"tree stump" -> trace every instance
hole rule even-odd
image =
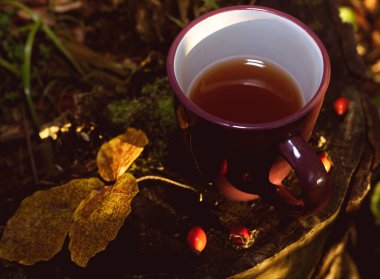
[[[297,219],[286,216],[261,200],[250,202],[233,202],[223,199],[211,185],[202,185],[198,179],[179,137],[174,139],[172,148],[169,154],[166,174],[180,181],[198,185],[203,192],[202,199],[194,192],[159,182],[145,182],[140,185],[140,192],[132,203],[132,211],[116,239],[110,243],[106,250],[91,259],[86,269],[81,269],[71,262],[66,248],[48,263],[39,263],[32,267],[8,266],[7,278],[25,278],[23,274],[28,274],[28,278],[52,278],[58,271],[62,277],[77,278],[285,278],[297,279],[312,278],[325,278],[334,272],[334,278],[343,278],[343,273],[355,275],[357,271],[344,250],[355,214],[370,188],[371,172],[380,165],[380,133],[373,128],[380,125],[378,113],[369,106],[365,96],[361,91],[366,69],[357,55],[353,28],[340,22],[335,0],[298,1],[262,0],[254,4],[275,8],[291,14],[307,24],[316,32],[324,43],[330,56],[332,69],[331,81],[319,119],[310,142],[317,152],[327,152],[333,163],[329,177],[333,190],[331,201],[323,211],[312,217]],[[236,249],[229,240],[230,228],[239,225],[259,230],[255,243],[247,249]],[[187,230],[196,225],[201,225],[207,233],[208,241],[205,251],[198,255],[194,254],[186,245]],[[337,116],[333,109],[333,101],[343,95],[349,100],[349,109],[343,117]],[[292,173],[285,183],[291,188],[297,189],[297,179]]]
[[[331,82],[319,120],[310,142],[317,151],[326,151],[334,163],[329,178],[333,187],[332,199],[326,209],[313,217],[296,219],[285,216],[262,201],[248,202],[232,202],[222,199],[211,186],[203,186],[203,201],[199,201],[199,197],[190,191],[173,187],[160,183],[144,183],[140,195],[133,201],[133,210],[117,240],[111,243],[107,251],[92,260],[86,273],[95,275],[112,273],[121,274],[127,277],[160,278],[226,278],[324,278],[333,272],[334,278],[341,278],[348,270],[353,277],[357,272],[354,265],[345,251],[345,246],[354,215],[370,188],[371,171],[379,164],[380,138],[373,128],[380,123],[377,113],[372,110],[361,90],[365,72],[365,68],[357,54],[353,30],[350,25],[342,24],[339,18],[335,1],[256,1],[256,4],[279,9],[295,16],[310,26],[318,34],[328,50],[332,66],[332,75]],[[229,240],[229,228],[241,224],[251,229],[258,229],[259,233],[256,242],[248,249],[234,249]],[[169,173],[183,181],[193,183],[197,182],[190,169],[189,158],[181,151],[181,147],[169,154],[172,165]],[[186,246],[186,233],[193,225],[200,225],[206,230],[208,237],[207,248],[199,255],[194,255]],[[340,96],[346,97],[350,104],[347,114],[341,117],[336,115],[333,109],[333,102]],[[297,180],[292,174],[287,181],[289,188],[297,188]],[[116,253],[119,258],[115,261]]]
[[[379,164],[379,135],[375,134],[374,127],[380,123],[376,112],[371,110],[364,95],[361,91],[366,69],[357,54],[353,28],[349,25],[341,23],[335,1],[256,1],[256,4],[275,8],[293,15],[309,25],[320,37],[326,46],[330,56],[332,67],[332,79],[318,123],[310,141],[317,151],[326,151],[334,163],[329,178],[333,186],[332,198],[327,208],[317,215],[309,218],[295,219],[284,216],[261,201],[247,203],[229,202],[219,197],[211,187],[205,187],[204,202],[199,202],[195,196],[191,199],[192,194],[162,185],[150,186],[143,189],[143,194],[136,200],[133,215],[129,221],[129,232],[136,237],[136,251],[129,250],[129,257],[133,258],[133,265],[137,269],[129,274],[147,276],[208,278],[293,278],[323,278],[335,271],[334,278],[340,278],[348,270],[353,277],[357,272],[345,250],[345,245],[354,215],[370,188],[371,171]],[[229,227],[243,225],[251,229],[260,229],[256,243],[250,248],[243,250],[235,250],[228,241]],[[208,233],[208,246],[200,256],[193,255],[187,248],[185,242],[186,232],[193,225],[202,225]],[[333,109],[333,102],[340,96],[346,97],[350,104],[347,114],[341,117],[336,115]],[[287,181],[290,188],[298,183],[292,174]],[[339,273],[338,264],[344,262],[339,266],[348,268]],[[177,160],[181,159],[176,153],[172,155]],[[326,143],[320,142],[322,137],[326,139]]]

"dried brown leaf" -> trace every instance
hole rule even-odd
[[[125,219],[129,214],[131,210],[131,201],[138,192],[138,188],[136,180],[131,174],[126,173],[119,178],[114,186],[105,189],[101,191],[93,191],[88,198],[81,203],[73,214],[74,221],[70,228],[69,235],[70,238],[69,249],[71,253],[71,259],[80,266],[86,267],[88,260],[99,252],[104,250],[110,241],[116,238],[117,233],[123,224]]]
[[[14,215],[8,221],[0,243],[0,257],[7,260],[16,261],[21,264],[28,265],[33,265],[35,262],[48,260],[61,250],[63,244],[72,222],[72,214],[83,199],[84,199],[95,189],[103,188],[103,183],[94,177],[89,179],[75,179],[66,184],[42,191],[37,191],[32,195],[24,199]]]
[[[134,128],[128,128],[127,132],[112,139],[108,142],[102,145],[99,150],[97,156],[97,163],[100,175],[104,180],[109,181],[115,181],[119,177],[125,173],[132,163],[136,160],[143,150],[148,141],[146,134],[142,130],[138,130]]]

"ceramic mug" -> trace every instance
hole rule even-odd
[[[310,137],[320,111],[330,78],[330,65],[328,55],[323,45],[316,35],[304,24],[292,16],[270,8],[255,6],[233,6],[212,11],[194,20],[181,31],[172,44],[167,59],[167,75],[173,91],[173,102],[178,123],[197,169],[209,182],[213,182],[221,193],[229,199],[243,201],[252,200],[261,197],[285,213],[296,216],[307,216],[317,213],[325,207],[330,197],[330,188],[325,170],[319,158],[307,143]],[[204,69],[217,61],[236,56],[245,57],[259,57],[277,64],[291,75],[299,86],[304,103],[298,111],[277,121],[258,124],[235,123],[215,116],[201,109],[189,99],[190,88],[197,75]],[[281,182],[289,173],[292,167],[300,181],[301,197],[293,195]]]

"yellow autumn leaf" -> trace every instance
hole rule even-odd
[[[24,199],[14,215],[8,221],[3,233],[0,243],[0,257],[10,261],[16,261],[21,264],[26,265],[32,265],[36,262],[49,260],[62,249],[63,244],[73,219],[72,218],[73,213],[82,200],[86,198],[93,190],[103,188],[103,184],[99,179],[93,178],[88,179],[75,179],[66,184],[52,188],[48,190],[38,191],[32,195]]]
[[[104,180],[109,181],[115,181],[119,177],[125,173],[132,163],[136,160],[143,150],[145,145],[149,143],[146,134],[142,130],[138,130],[134,128],[128,128],[127,132],[112,139],[108,142],[103,144],[100,148],[97,155],[97,163],[100,175]]]
[[[131,174],[126,173],[119,178],[114,186],[108,188],[101,191],[93,191],[87,199],[83,200],[75,211],[73,216],[74,220],[69,231],[69,239],[70,237],[69,249],[71,253],[71,259],[80,266],[85,267],[91,257],[104,250],[110,241],[116,238],[117,233],[123,224],[125,219],[129,214],[131,210],[131,204],[132,200],[138,192],[138,188],[136,180]]]

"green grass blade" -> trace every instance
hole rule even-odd
[[[19,76],[19,72],[17,66],[14,65],[8,62],[1,57],[0,58],[0,66],[17,76]]]
[[[79,65],[74,58],[66,48],[61,41],[55,34],[47,25],[43,24],[42,23],[42,28],[45,33],[49,39],[51,39],[55,45],[66,57],[73,65],[78,72],[83,76],[84,75],[84,71],[83,70]],[[25,5],[19,2],[20,1],[10,0],[5,0],[1,3],[12,5],[22,10],[26,13],[31,17],[33,21],[38,22],[42,22],[42,18],[38,15],[32,10]]]
[[[9,0],[4,0],[0,2],[3,4],[5,4],[12,5],[22,10],[28,15],[32,18],[33,21],[39,21],[40,19],[40,17],[31,9],[25,5],[20,2],[21,1]]]
[[[37,32],[41,25],[41,21],[36,21],[34,25],[28,34],[27,41],[24,48],[24,61],[22,67],[22,79],[24,90],[24,92],[29,110],[31,114],[33,122],[36,128],[40,128],[40,122],[33,103],[31,93],[31,63],[32,53],[35,36]]]
[[[11,36],[16,36],[16,37],[23,33],[25,33],[29,32],[32,27],[34,24],[34,22],[30,23],[32,24],[28,24],[24,26],[11,28],[10,33]]]
[[[183,23],[178,19],[170,15],[168,15],[168,18],[179,27],[182,29],[185,26],[184,23]]]
[[[202,1],[211,7],[211,8],[215,9],[219,9],[221,7],[213,0],[204,0]]]
[[[47,25],[43,25],[42,29],[48,37],[49,38],[52,40],[55,45],[66,57],[73,65],[78,72],[83,76],[84,74],[84,72],[77,62],[71,54],[66,48],[62,42],[55,34]]]

